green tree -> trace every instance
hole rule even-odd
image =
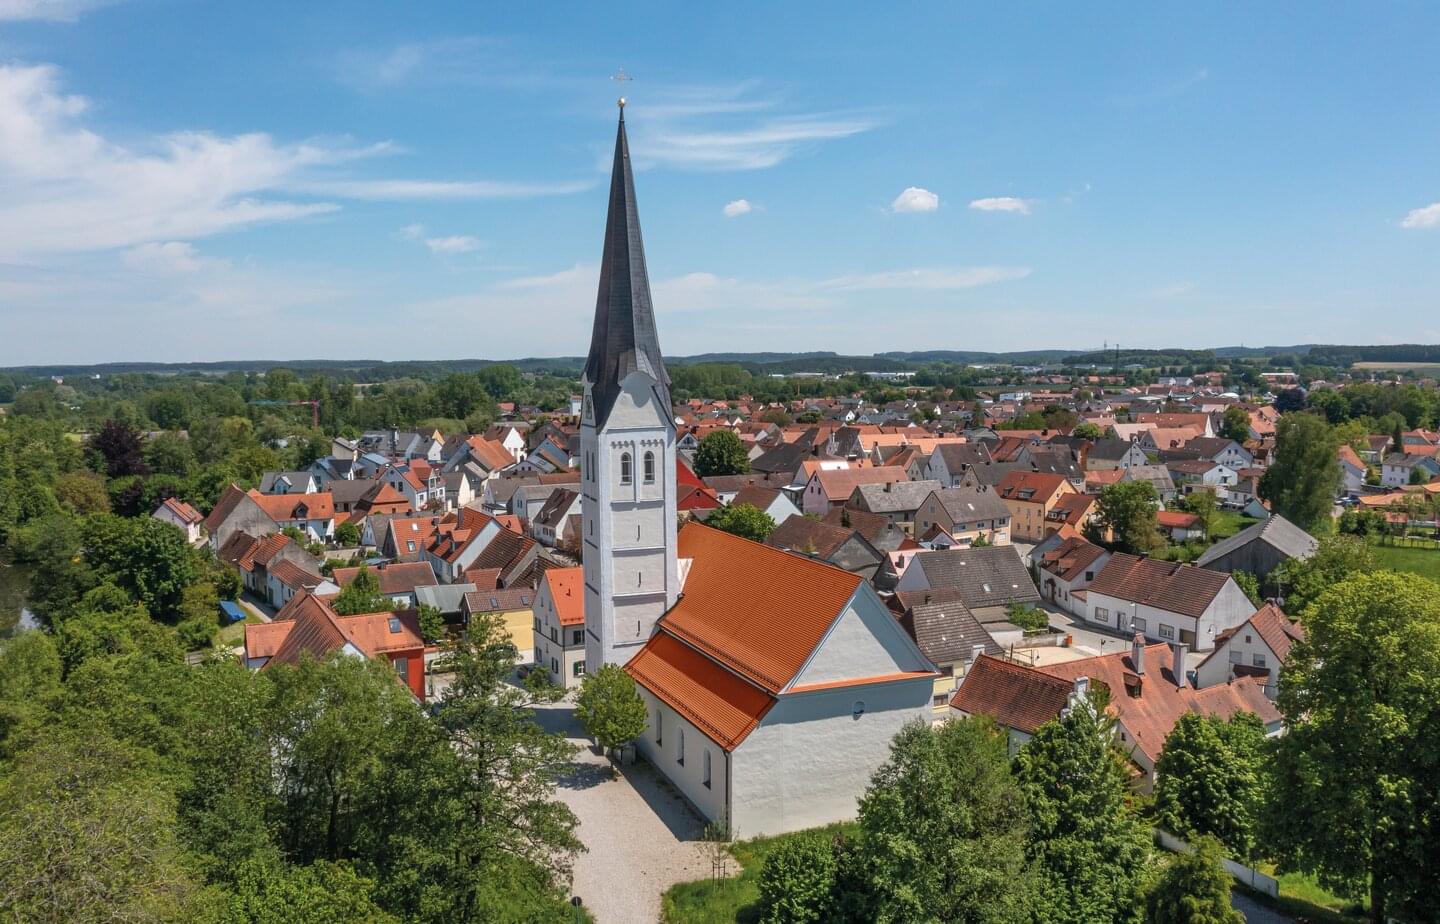
[[[1307,637],[1292,648],[1282,671],[1278,703],[1289,732],[1277,740],[1273,763],[1275,780],[1266,843],[1274,850],[1281,869],[1313,873],[1329,889],[1356,899],[1368,894],[1370,921],[1379,924],[1389,917],[1425,919],[1430,913],[1429,883],[1413,871],[1440,850],[1426,817],[1440,795],[1434,733],[1440,726],[1440,585],[1412,575],[1379,572],[1354,575],[1323,591],[1306,610]]]
[[[710,517],[705,521],[707,525],[756,542],[763,542],[775,529],[778,524],[766,512],[753,505],[742,503],[719,508],[711,513]]]
[[[1090,440],[1097,440],[1101,438],[1103,434],[1099,426],[1092,422],[1086,421],[1077,425],[1072,432],[1072,436]]]
[[[418,608],[417,615],[422,637],[428,644],[434,644],[444,640],[447,634],[447,626],[443,615],[439,608],[428,604],[421,604]]]
[[[889,760],[877,770],[859,808],[860,831],[854,864],[859,894],[848,896],[851,918],[896,924],[903,922],[1029,922],[1031,889],[1025,857],[1026,814],[1021,794],[1009,770],[1006,734],[987,718],[970,718],[948,722],[937,728],[918,721],[905,726],[893,740]]]
[[[1109,530],[1114,539],[1108,544],[1121,551],[1137,554],[1147,554],[1165,543],[1158,532],[1157,519],[1159,500],[1153,485],[1147,481],[1117,482],[1105,487],[1096,503],[1096,514],[1086,523],[1084,531],[1089,540],[1098,544],[1104,543],[1105,531]]]
[[[379,580],[363,563],[354,578],[343,588],[330,604],[337,614],[344,615],[389,611],[395,608],[394,602],[381,592]]]
[[[241,870],[228,903],[226,919],[229,924],[381,924],[394,924],[397,919],[374,904],[373,897],[376,883],[357,874],[347,864],[318,861],[308,866],[291,867],[281,863],[249,862]]]
[[[1212,835],[1221,841],[1233,857],[1247,860],[1255,856],[1258,819],[1263,803],[1263,762],[1265,754],[1265,728],[1254,713],[1239,712],[1229,720],[1192,713],[1182,715],[1167,738],[1156,768],[1155,811],[1160,823],[1174,833],[1188,840],[1198,835]]]
[[[590,736],[603,748],[607,750],[619,747],[637,738],[647,728],[648,716],[646,707],[636,688],[634,680],[617,665],[605,664],[585,677],[576,700],[575,715]]]
[[[66,509],[79,515],[101,514],[110,512],[110,501],[103,475],[91,472],[77,472],[60,475],[53,484],[53,490],[56,500]]]
[[[1258,579],[1251,573],[1244,571],[1237,570],[1231,572],[1231,576],[1242,591],[1254,606],[1258,608],[1263,604],[1263,597]]]
[[[1194,852],[1177,854],[1167,866],[1149,897],[1147,924],[1245,924],[1245,916],[1232,908],[1230,897],[1233,880],[1221,864],[1223,849],[1215,838],[1201,837],[1192,846]]]
[[[1269,575],[1269,582],[1274,584],[1284,598],[1287,612],[1303,616],[1307,607],[1327,589],[1351,576],[1376,570],[1378,566],[1371,547],[1365,540],[1354,536],[1339,535],[1322,537],[1314,554],[1307,559],[1288,559]]]
[[[711,432],[701,439],[695,453],[695,472],[701,477],[724,475],[744,474],[749,471],[748,451],[743,443],[735,433],[729,430],[721,429]]]
[[[832,839],[823,832],[810,831],[798,833],[782,839],[764,858],[759,879],[759,919],[762,924],[823,924],[833,919],[832,911],[837,872],[836,851]]]
[[[1219,436],[1244,444],[1251,436],[1250,415],[1241,407],[1237,405],[1230,405],[1223,414]]]
[[[1015,757],[1015,772],[1030,819],[1026,853],[1036,865],[1038,879],[1034,920],[1058,924],[1137,921],[1150,847],[1149,831],[1131,807],[1127,761],[1116,745],[1114,724],[1103,717],[1102,707],[1087,699],[1076,703],[1058,719],[1045,723]]]
[[[1306,531],[1328,529],[1332,507],[1341,485],[1341,472],[1336,460],[1338,445],[1335,435],[1323,418],[1309,413],[1282,414],[1278,425],[1274,458],[1259,481],[1259,495],[1271,503],[1273,511]]]
[[[1218,514],[1218,505],[1215,494],[1211,491],[1205,490],[1197,490],[1185,497],[1183,503],[1184,509],[1198,517],[1206,540],[1210,539],[1213,534]]]
[[[170,524],[148,517],[127,519],[111,515],[90,517],[85,524],[84,557],[97,573],[128,592],[154,617],[171,624],[179,620],[184,591],[199,575],[197,555],[189,546],[183,533]]]
[[[334,535],[335,541],[338,545],[347,547],[359,545],[361,538],[361,531],[354,521],[348,520],[336,526]]]
[[[157,774],[147,768],[144,754],[96,734],[75,734],[60,729],[21,755],[12,771],[0,778],[0,916],[16,921],[91,924],[121,920],[149,922],[178,921],[199,908],[202,893],[176,836],[173,802]]]

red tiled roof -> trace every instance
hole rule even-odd
[[[563,626],[584,625],[583,568],[578,567],[548,569],[544,575],[559,622]]]
[[[1074,686],[1073,681],[1063,680],[983,653],[970,667],[950,702],[950,706],[970,715],[983,715],[993,717],[1002,725],[1032,734],[1042,725],[1056,718],[1067,703]]]
[[[1294,644],[1305,639],[1306,634],[1302,625],[1292,622],[1279,607],[1272,603],[1268,603],[1250,617],[1248,623],[1261,637],[1274,654],[1282,661],[1286,658]]]
[[[170,497],[163,502],[163,506],[167,508],[185,523],[190,524],[200,523],[204,519],[193,506],[175,497]]]
[[[1044,553],[1039,567],[1046,572],[1068,583],[1078,577],[1105,553],[1104,549],[1077,536],[1067,538],[1056,547]]]
[[[832,504],[843,504],[853,493],[855,488],[860,485],[905,482],[910,480],[904,468],[896,466],[877,466],[875,467],[823,470],[816,472],[813,477],[818,480],[821,490]]]
[[[389,595],[411,593],[418,587],[439,584],[430,565],[423,562],[394,562],[367,569],[370,574],[376,578],[381,593]],[[342,588],[348,586],[359,573],[360,567],[336,568],[331,572],[335,583]]]
[[[277,562],[269,568],[270,573],[284,585],[293,590],[307,589],[312,590],[318,586],[324,579],[319,575],[309,571],[292,561],[285,559]]]
[[[1158,527],[1169,529],[1192,529],[1199,525],[1199,518],[1196,514],[1180,511],[1161,510],[1156,513]]]
[[[236,485],[232,483],[225,490],[203,523],[208,531],[214,535],[229,517],[239,502],[248,495]]]
[[[269,516],[278,522],[300,519],[321,520],[333,518],[334,514],[333,497],[328,491],[307,494],[265,495],[252,489],[247,495]]]
[[[777,693],[789,685],[862,582],[862,577],[811,559],[796,556],[692,522],[679,533],[678,558],[692,559],[683,595],[661,621],[666,630],[763,688]]]
[[[1165,611],[1196,617],[1201,616],[1230,579],[1230,575],[1181,563],[1164,562],[1117,552],[1090,584],[1089,591],[1133,602],[1146,604]]]
[[[1004,476],[995,489],[1001,498],[1029,503],[1042,504],[1068,483],[1063,475],[1034,472],[1012,471]]]
[[[349,642],[366,657],[397,651],[412,651],[424,648],[415,611],[387,612],[340,616],[324,601],[302,590],[276,616],[276,622],[285,622],[292,627],[265,667],[278,663],[297,663],[303,655],[322,658]],[[256,638],[257,643],[266,644],[270,639],[262,635]],[[247,645],[251,635],[247,626]],[[281,630],[271,630],[278,635]]]
[[[726,750],[731,751],[757,726],[776,701],[771,694],[747,682],[666,632],[661,630],[623,667],[635,680]]]
[[[271,658],[280,648],[294,626],[292,620],[255,624],[245,624],[244,629],[244,649],[248,658]]]

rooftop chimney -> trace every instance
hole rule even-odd
[[[974,645],[971,652],[970,663],[973,665],[984,652],[984,645]]]
[[[1143,676],[1145,672],[1144,660],[1145,646],[1143,634],[1137,631],[1134,636],[1132,643],[1132,657],[1133,667],[1135,674]]]
[[[1177,687],[1182,688],[1187,687],[1186,664],[1186,657],[1188,653],[1188,645],[1178,642],[1173,648],[1174,658],[1172,669]]]

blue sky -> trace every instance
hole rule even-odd
[[[191,0],[0,0],[0,364],[126,360],[511,357],[584,353],[595,290],[618,86],[607,76],[626,68],[627,119],[662,343],[670,354],[736,350],[1022,349],[1060,347],[1440,341],[1440,6],[1421,4],[745,4],[698,4],[202,3]]]

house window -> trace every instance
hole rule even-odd
[[[1229,649],[1229,661],[1233,664],[1243,664],[1243,653],[1237,649]]]
[[[622,453],[620,460],[620,485],[628,485],[632,484],[632,462],[631,455],[628,453]]]
[[[655,742],[657,746],[663,744],[663,712],[657,707],[655,718]]]
[[[655,458],[653,452],[647,451],[643,457],[643,475],[645,484],[653,484],[655,481]]]
[[[412,552],[416,551],[416,543],[412,540],[406,543],[407,547],[407,551]]]
[[[408,683],[409,677],[409,658],[401,657],[395,659],[393,662],[396,672],[402,681]]]
[[[581,660],[574,662],[572,672],[573,677],[579,678],[584,676],[586,672],[585,667],[585,661]]]
[[[1262,654],[1255,654],[1252,658],[1253,667],[1262,668],[1266,667],[1266,657]]]
[[[559,667],[558,662],[553,656],[550,660],[550,668],[552,675],[559,676]]]
[[[703,753],[702,783],[707,789],[711,787],[712,780],[711,761],[711,753],[707,748]]]
[[[558,633],[556,628],[552,626],[550,629],[550,640],[553,642],[558,642]]]
[[[1131,622],[1133,629],[1138,632],[1143,633],[1146,631],[1146,622],[1144,618],[1134,617]]]
[[[1174,639],[1174,628],[1168,624],[1161,623],[1159,626],[1159,636],[1163,639]]]
[[[684,729],[682,728],[678,731],[677,764],[683,766],[685,762],[685,738]]]
[[[1094,619],[1099,622],[1109,622],[1109,609],[1102,607],[1096,607],[1094,610]]]
[[[579,645],[583,643],[583,630],[577,629],[572,631],[572,645]]]

